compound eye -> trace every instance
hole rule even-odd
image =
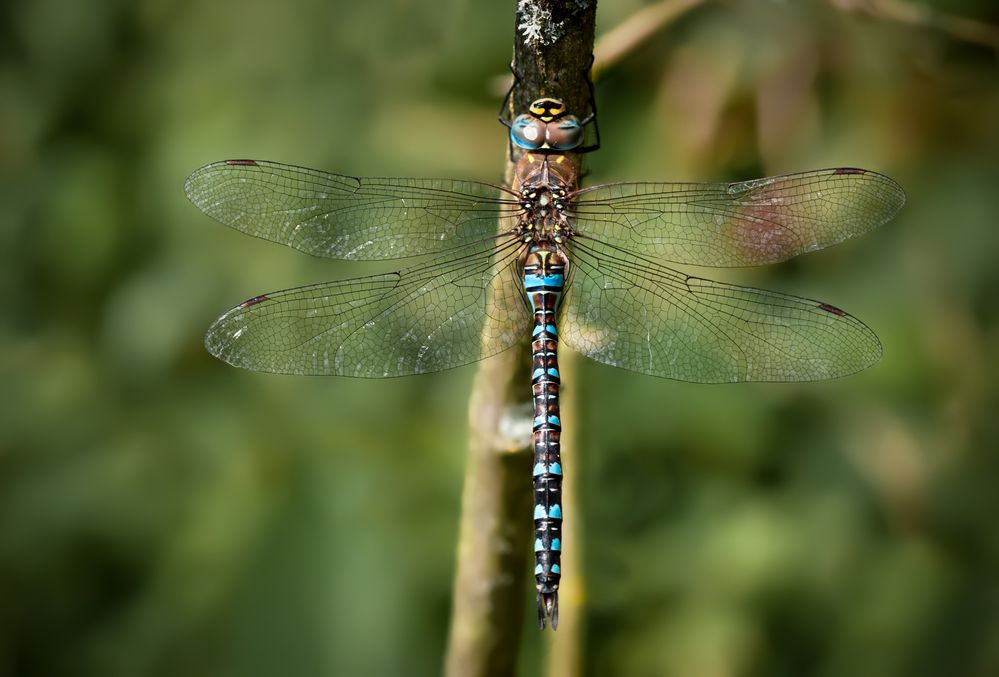
[[[545,139],[549,147],[558,150],[570,150],[581,145],[583,138],[583,129],[578,120],[573,116],[568,116],[560,120],[547,124],[545,131]]]
[[[545,124],[529,114],[523,114],[515,118],[510,128],[510,137],[512,142],[521,148],[528,150],[536,150],[542,147],[545,143]]]

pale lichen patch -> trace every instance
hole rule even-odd
[[[522,33],[525,46],[546,46],[554,44],[565,35],[565,20],[554,20],[551,12],[544,3],[533,0],[518,0],[518,14],[519,18],[518,29]],[[588,4],[588,0],[575,0],[581,10]]]

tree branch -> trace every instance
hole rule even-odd
[[[613,67],[622,59],[650,40],[659,32],[690,10],[704,3],[707,0],[663,0],[655,4],[647,6],[636,12],[627,19],[602,35],[594,50],[594,78],[599,77],[600,73]]]
[[[532,460],[530,361],[529,336],[515,348],[481,363],[471,395],[469,443],[458,547],[453,609],[444,673],[452,677],[481,677],[513,674],[516,665],[526,600],[532,599],[527,590],[532,522],[531,464]],[[526,111],[531,101],[544,95],[562,99],[576,115],[585,116],[589,110],[588,70],[593,46],[596,0],[519,0],[513,61],[521,80],[511,99],[511,115]],[[514,164],[507,161],[508,182],[513,175]]]
[[[980,45],[999,51],[999,27],[988,23],[935,10],[927,5],[911,3],[900,0],[829,0],[831,6],[844,11],[865,13],[870,16],[882,20],[892,21],[912,26],[940,31],[955,39]]]

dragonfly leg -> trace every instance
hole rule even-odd
[[[497,117],[499,122],[509,129],[512,124],[512,116],[509,104],[513,93],[520,81],[519,75],[515,69],[514,63],[511,61],[509,68],[513,76],[513,81],[510,87],[507,91],[502,101]]]
[[[601,145],[597,115],[597,110],[594,84],[592,79],[591,72],[595,57],[591,54],[590,59],[584,70],[584,77],[586,82],[589,95],[589,101],[590,111],[588,115],[580,120],[580,124],[584,127],[589,124],[593,125],[595,139],[593,144],[573,149],[573,152],[581,154],[595,151],[599,149]]]
[[[512,128],[512,123],[514,114],[510,107],[510,101],[514,92],[521,81],[521,77],[516,69],[513,61],[511,61],[508,68],[513,76],[513,81],[502,102],[498,115],[499,122],[509,129]],[[514,155],[514,150],[512,141],[508,140],[508,148],[509,158],[511,162],[515,160]]]

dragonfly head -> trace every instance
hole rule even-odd
[[[580,146],[583,140],[583,127],[577,117],[568,114],[565,104],[559,100],[551,98],[542,98],[534,101],[529,107],[529,112],[516,117],[510,127],[510,137],[512,142],[520,148],[531,151],[565,152]]]

